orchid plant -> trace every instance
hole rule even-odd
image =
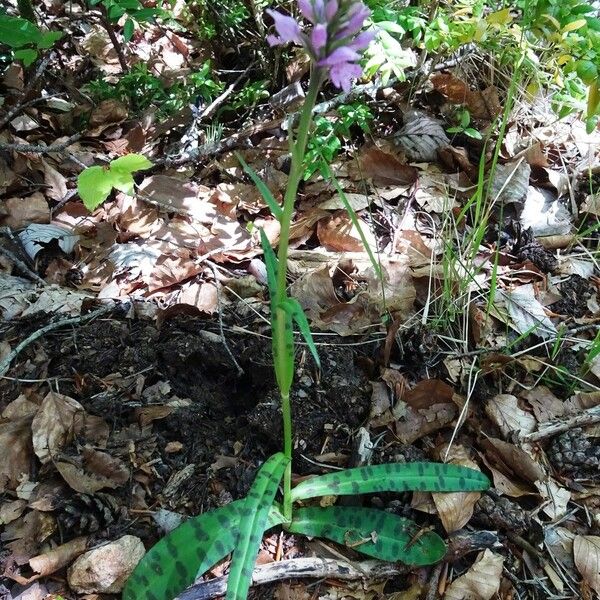
[[[305,154],[313,111],[320,88],[328,78],[337,87],[347,92],[362,72],[359,62],[362,53],[374,38],[374,31],[361,31],[370,11],[360,0],[297,0],[301,16],[310,24],[307,30],[299,20],[274,10],[266,11],[273,19],[276,33],[266,37],[270,45],[293,43],[303,46],[312,61],[308,90],[295,135],[290,133],[291,167],[283,205],[279,204],[257,174],[238,156],[245,171],[258,187],[273,215],[281,223],[277,256],[262,229],[261,240],[265,259],[270,297],[274,370],[281,399],[283,426],[283,451],[269,458],[260,468],[247,496],[218,509],[188,520],[154,546],[141,561],[128,581],[123,594],[124,600],[171,600],[213,565],[233,551],[227,590],[227,600],[244,600],[251,583],[253,567],[264,531],[279,524],[292,533],[325,537],[369,556],[388,561],[402,561],[412,565],[428,565],[439,561],[445,553],[445,544],[436,532],[420,529],[416,523],[387,512],[365,508],[340,506],[294,508],[294,503],[316,497],[417,490],[434,492],[484,490],[490,482],[481,472],[456,465],[429,463],[387,464],[355,468],[308,479],[291,488],[292,424],[290,398],[295,366],[293,323],[297,325],[318,366],[319,358],[306,317],[298,301],[288,295],[286,281],[290,229],[298,187],[303,176]],[[281,504],[274,499],[283,479],[283,496]]]

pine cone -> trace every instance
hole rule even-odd
[[[547,453],[550,461],[557,471],[575,479],[585,479],[600,480],[600,446],[594,438],[588,438],[580,427],[567,431],[555,437],[549,447]]]
[[[484,494],[476,504],[474,518],[482,525],[489,528],[507,530],[512,532],[518,535],[530,529],[531,525],[531,518],[518,504],[504,497],[492,498],[489,494]]]
[[[68,538],[78,535],[84,535],[106,529],[120,518],[123,514],[123,508],[111,494],[99,493],[92,495],[80,493],[63,502],[58,508],[59,512],[57,519],[60,529],[64,537]]]

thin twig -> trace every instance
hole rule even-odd
[[[115,310],[115,304],[109,304],[87,314],[69,318],[51,323],[30,335],[18,344],[0,363],[0,376],[5,375],[14,359],[29,345],[37,339],[45,335],[51,331],[70,325],[80,325],[110,312]]]
[[[555,435],[574,428],[600,423],[600,406],[596,406],[584,411],[580,414],[565,420],[560,421],[543,423],[539,426],[538,431],[521,436],[520,440],[523,442],[535,442]]]
[[[441,576],[442,570],[444,567],[444,563],[438,563],[434,568],[429,579],[428,583],[429,587],[426,595],[425,600],[435,600],[438,595],[438,591],[439,581]]]
[[[80,132],[68,137],[66,141],[59,144],[53,144],[49,146],[43,145],[22,144],[0,143],[0,150],[41,154],[58,153],[62,153],[71,145],[77,141],[83,136]]]
[[[221,299],[218,276],[215,266],[210,261],[206,261],[208,265],[212,270],[215,281],[217,300],[217,304],[218,320],[221,340],[226,351],[232,362],[236,366],[238,378],[244,374],[244,370],[239,364],[232,352],[227,341],[225,336],[223,322],[222,318]]]
[[[100,20],[102,25],[106,31],[115,50],[123,73],[127,73],[129,69],[127,62],[125,58],[121,44],[117,38],[113,27],[109,19],[107,11],[104,5],[100,4],[99,9],[100,7],[101,15]]]
[[[47,67],[52,57],[52,53],[48,53],[39,64],[34,74],[23,91],[21,97],[25,98],[32,89]],[[14,117],[17,113],[25,107],[26,103],[19,102],[13,106],[0,121],[0,129],[4,128]]]
[[[18,270],[22,274],[33,281],[37,283],[42,285],[46,285],[46,281],[39,276],[38,274],[31,270],[27,264],[16,256],[15,254],[0,244],[0,253],[10,260]]]

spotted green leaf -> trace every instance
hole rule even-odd
[[[123,594],[123,600],[172,600],[211,567],[233,551],[236,543],[244,500],[238,500],[218,509],[187,520],[156,544],[142,559],[127,582]],[[272,506],[268,516],[267,529],[274,527],[285,521],[277,506]]]
[[[234,551],[228,580],[226,600],[245,600],[251,582],[253,568],[267,522],[270,510],[281,479],[289,460],[283,453],[277,453],[268,459],[258,472],[241,509],[238,538]]]
[[[304,312],[297,299],[295,298],[287,298],[280,303],[281,308],[285,311],[288,316],[296,322],[305,341],[309,348],[318,367],[320,368],[320,361],[315,343],[313,339],[308,321]]]
[[[295,510],[292,522],[288,528],[290,532],[308,536],[323,537],[347,546],[361,553],[381,560],[393,562],[399,561],[416,566],[430,565],[442,559],[446,551],[446,547],[441,537],[434,532],[422,529],[412,521],[384,511],[360,507],[331,506],[326,508],[316,507],[299,508]]]
[[[426,491],[437,492],[471,491],[487,489],[490,484],[489,479],[479,471],[456,465],[439,463],[417,462],[419,463],[393,463],[355,468],[311,478],[302,482],[292,490],[292,501],[328,495],[350,495],[380,492]]]
[[[254,170],[247,164],[239,153],[235,152],[236,157],[241,164],[245,172],[252,180],[261,194],[261,195],[267,204],[273,215],[279,220],[280,220],[283,214],[283,211],[280,205],[276,201],[268,187],[260,178]]]
[[[218,509],[187,520],[153,546],[143,558],[128,580],[123,593],[123,600],[171,600],[193,583],[198,572],[203,572],[222,559],[234,549],[241,511],[244,505],[244,500],[238,500]]]

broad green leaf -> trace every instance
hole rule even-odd
[[[40,49],[48,49],[52,47],[56,41],[62,38],[64,34],[62,32],[50,31],[41,34],[36,43],[37,47]]]
[[[273,215],[279,220],[281,219],[283,213],[282,209],[273,196],[270,190],[253,169],[249,166],[238,152],[235,152],[235,156],[241,164],[244,171],[251,179],[258,189]]]
[[[101,203],[105,201],[112,189],[113,185],[112,181],[113,177],[110,169],[99,166],[92,166],[81,172],[77,180],[77,186],[78,192],[86,208],[91,211],[95,210]]]
[[[21,48],[29,44],[36,45],[41,34],[39,28],[34,24],[26,20],[19,17],[14,17],[6,15],[0,15],[0,42],[14,49]]]
[[[251,583],[253,567],[256,559],[271,507],[281,479],[289,460],[283,453],[277,453],[268,459],[260,469],[250,489],[240,513],[239,533],[231,564],[227,588],[226,600],[245,600]]]
[[[17,59],[22,61],[24,66],[27,67],[34,63],[38,56],[38,51],[31,49],[22,49],[14,51],[14,57]]]
[[[142,155],[133,153],[131,153],[118,158],[112,161],[110,166],[111,170],[123,172],[130,174],[137,171],[149,169],[153,166],[152,162]]]
[[[129,172],[119,170],[115,170],[111,167],[110,171],[112,186],[118,190],[126,194],[130,195],[134,195],[134,182],[133,175]]]
[[[133,20],[134,19],[128,18],[125,22],[123,29],[123,36],[125,41],[128,42],[132,39],[135,27],[135,24]]]
[[[316,507],[299,508],[295,510],[292,522],[287,528],[290,532],[307,536],[324,537],[351,548],[360,553],[390,562],[401,561],[409,565],[420,566],[433,564],[442,559],[446,551],[446,546],[441,537],[434,532],[422,529],[412,521],[384,511],[360,507],[331,506],[326,508]]]
[[[123,592],[123,600],[172,600],[195,581],[197,573],[204,572],[231,552],[235,545],[241,511],[245,500],[239,500],[218,509],[187,520],[152,547],[141,560],[128,580]]]
[[[312,478],[304,481],[292,489],[292,501],[328,495],[352,495],[379,492],[427,491],[436,492],[472,491],[487,489],[490,484],[489,479],[479,471],[456,465],[439,463],[417,462],[419,463],[391,463],[350,469]]]
[[[244,503],[242,499],[215,510],[187,520],[156,544],[142,559],[127,582],[123,594],[123,600],[171,600],[192,584],[196,578],[233,551],[236,541],[239,528],[240,517]],[[273,506],[269,513],[267,529],[283,523],[284,519],[277,507]]]
[[[281,302],[280,305],[284,310],[298,325],[301,333],[309,348],[318,367],[321,366],[319,357],[316,346],[314,342],[308,321],[304,312],[297,299],[295,298],[287,298]]]

